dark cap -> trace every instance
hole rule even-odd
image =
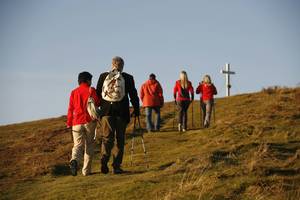
[[[79,72],[78,79],[79,84],[83,82],[86,82],[91,81],[92,77],[92,75],[88,72],[85,71],[80,73]]]

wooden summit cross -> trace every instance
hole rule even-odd
[[[236,73],[232,71],[230,71],[230,65],[228,62],[225,66],[225,70],[221,70],[222,75],[223,74],[226,74],[226,96],[230,96],[230,90],[231,86],[230,81],[230,75],[232,75]]]

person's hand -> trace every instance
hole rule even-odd
[[[67,125],[67,129],[71,129],[71,126]]]

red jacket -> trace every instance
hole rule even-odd
[[[182,93],[180,81],[179,79],[177,82],[176,80],[176,83],[174,87],[173,93],[174,95],[174,99],[175,97],[176,101],[190,101],[192,99],[193,101],[194,95],[194,89],[191,82],[189,81],[188,80],[188,85],[187,90],[189,94],[190,92],[191,96],[188,98],[183,96]],[[178,92],[178,96],[177,94]]]
[[[76,125],[89,123],[92,120],[88,113],[87,108],[87,102],[89,97],[92,96],[94,99],[96,106],[99,106],[99,99],[94,88],[91,88],[91,92],[90,93],[90,88],[87,83],[82,83],[82,84],[71,92],[68,111],[67,118],[67,126],[71,127],[72,126]]]
[[[196,90],[196,94],[200,94],[200,93],[202,94],[201,99],[202,100],[204,101],[213,99],[213,95],[216,95],[217,94],[217,90],[215,86],[212,84],[210,84],[200,83]]]
[[[163,92],[162,88],[160,84],[157,80],[147,80],[142,86],[140,90],[140,97],[143,103],[143,106],[146,107],[158,107],[156,106],[162,107],[164,103]]]

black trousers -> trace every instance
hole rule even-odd
[[[125,139],[125,135],[127,123],[121,118],[120,117],[104,116],[101,120],[102,129],[101,138],[102,136],[101,157],[101,163],[106,165],[108,163],[114,144],[115,138],[116,140],[115,150],[113,153],[113,161],[112,165],[114,168],[118,168],[121,166],[123,158],[124,150]]]
[[[187,129],[187,127],[188,113],[187,113],[190,103],[190,101],[179,101],[177,102],[178,112],[179,110],[178,115],[178,123],[181,124],[183,129]]]

